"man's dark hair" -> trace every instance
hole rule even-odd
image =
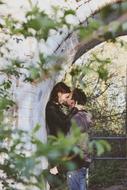
[[[58,102],[58,92],[60,92],[64,94],[65,93],[70,93],[71,91],[70,92],[70,87],[68,87],[65,83],[61,82],[60,82],[56,84],[53,88],[51,92],[50,99],[50,101]]]
[[[72,98],[74,101],[78,101],[76,102],[81,105],[85,105],[87,101],[87,99],[86,95],[83,91],[82,89],[76,88],[73,90],[72,97]]]

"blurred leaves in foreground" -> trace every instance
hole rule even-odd
[[[78,127],[74,126],[73,127],[72,135],[65,138],[61,133],[56,137],[50,136],[47,143],[43,143],[43,142],[37,139],[36,134],[40,128],[39,124],[35,127],[31,133],[30,133],[17,129],[10,128],[10,126],[6,126],[1,124],[0,127],[0,154],[1,158],[0,167],[0,172],[2,173],[3,177],[0,178],[0,181],[5,189],[11,189],[15,190],[18,189],[18,186],[25,186],[25,188],[30,187],[37,187],[40,189],[44,188],[44,181],[48,176],[45,175],[48,170],[42,170],[40,166],[41,166],[41,157],[45,157],[48,159],[51,166],[52,167],[60,164],[62,167],[66,167],[69,170],[75,169],[75,163],[73,163],[69,157],[70,152],[76,154],[82,155],[81,148],[80,150],[77,146],[78,141],[82,138]],[[105,150],[109,150],[109,146],[105,141],[96,143],[96,142],[89,143],[92,151],[93,144],[96,144],[98,155],[102,154]]]

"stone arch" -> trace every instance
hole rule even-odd
[[[46,142],[46,138],[47,134],[46,135],[45,120],[45,106],[52,87],[57,79],[55,77],[52,79],[46,79],[43,81],[37,84],[26,84],[23,82],[19,80],[20,81],[13,81],[13,87],[12,92],[13,90],[14,97],[17,101],[18,106],[16,111],[17,113],[14,125],[22,129],[22,125],[23,121],[25,123],[24,128],[25,126],[29,132],[33,127],[34,127],[36,123],[39,123],[42,127],[38,134],[39,139],[44,140],[42,141]],[[54,45],[52,49],[51,50],[52,53],[58,55],[66,55],[67,59],[67,67],[85,52],[83,51],[86,44],[80,44],[75,33],[71,32],[72,33],[68,33],[61,38],[59,42],[59,39],[53,39],[52,43],[53,43],[58,45]],[[108,5],[113,3],[120,2],[120,0],[104,0],[100,2],[101,1],[91,0],[82,0],[78,2],[76,1],[75,0],[76,6],[77,16],[83,9],[85,13],[85,14],[80,17],[79,15],[79,18],[80,24],[84,22],[87,18],[95,13],[108,4]],[[47,166],[47,162],[43,160],[42,161],[42,168],[48,167]],[[95,43],[89,47],[90,49],[97,44],[95,44]],[[72,1],[70,0],[70,3],[74,2]],[[35,49],[37,49],[37,46],[35,46]],[[56,44],[55,41],[55,40],[58,42]],[[34,61],[36,62],[36,58]],[[30,47],[31,49],[31,44]],[[66,68],[65,71],[66,73]]]
[[[100,44],[106,40],[104,39],[97,39],[91,38],[91,40],[89,41],[85,41],[79,42],[76,35],[75,36],[75,32],[71,32],[65,37],[59,45],[54,51],[55,54],[58,55],[65,55],[66,57],[66,61],[67,63],[63,72],[60,73],[60,74],[56,80],[60,80],[63,79],[66,74],[66,72],[77,59],[88,51],[92,49],[96,46]],[[94,9],[91,8],[91,13],[87,14],[87,16],[85,15],[83,19],[82,17],[82,22],[80,22],[81,26],[83,23],[86,23],[88,18],[92,16],[92,17],[99,13],[101,9],[102,9],[106,6],[114,5],[120,3],[124,2],[124,0],[112,0],[110,1],[105,1],[104,2]],[[123,23],[126,22],[127,16],[127,14],[123,14],[125,15],[120,16],[122,15],[117,16],[114,20],[114,18],[109,21],[109,23],[112,21],[117,20],[118,20]],[[127,35],[127,31],[122,32],[120,31],[116,33],[114,37],[116,38],[120,36]],[[94,2],[94,0],[92,1],[83,1],[83,2],[81,6],[87,5],[88,6],[90,2]]]
[[[62,40],[60,44],[54,49],[53,53],[58,55],[60,54],[64,55],[64,53],[67,57],[68,62],[72,62],[72,63],[78,58],[75,58],[81,56],[77,54],[82,54],[91,49],[95,46],[102,42],[102,41],[95,40],[91,40],[91,43],[86,44],[83,42],[79,42],[76,35],[74,31],[71,32],[69,32]],[[111,5],[116,3],[120,3],[125,1],[123,0],[106,0],[100,3],[101,4],[97,3],[93,0],[88,1],[84,0],[81,5],[80,7],[79,5],[79,10],[84,8],[84,11],[88,8],[86,15],[84,13],[84,18],[83,16],[79,24],[80,25],[87,23],[87,19],[92,16],[93,16],[97,13],[103,8],[106,6]],[[90,6],[92,5],[90,4],[95,3],[96,5],[95,7]],[[84,52],[81,53],[81,49],[85,48]],[[118,36],[124,34],[117,34]],[[77,9],[78,11],[78,8]]]

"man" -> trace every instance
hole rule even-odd
[[[69,171],[67,174],[67,178],[68,184],[70,190],[86,190],[86,169],[88,168],[91,161],[88,151],[88,146],[84,138],[82,138],[83,133],[87,133],[92,123],[91,116],[87,111],[86,113],[85,106],[87,99],[86,95],[85,94],[81,89],[75,88],[72,93],[70,97],[67,102],[69,106],[71,109],[75,107],[79,108],[78,109],[78,111],[72,118],[72,119],[77,125],[82,133],[80,139],[81,137],[81,140],[77,146],[81,148],[83,152],[83,157],[82,159],[79,155],[75,155],[72,161],[75,163],[78,169],[73,171]],[[70,128],[70,132],[71,134],[71,130]]]

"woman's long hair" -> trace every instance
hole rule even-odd
[[[50,99],[49,100],[54,102],[58,102],[58,92],[65,93],[70,93],[71,91],[70,92],[70,87],[68,87],[65,83],[61,82],[60,82],[56,84],[53,88],[50,95]]]

